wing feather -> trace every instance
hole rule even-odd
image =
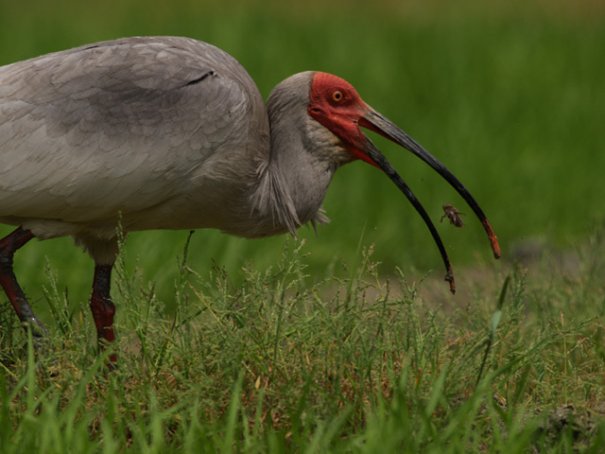
[[[186,38],[131,38],[107,42],[52,54],[0,67],[0,217],[48,219],[70,222],[91,222],[114,216],[118,212],[139,212],[185,194],[194,182],[188,180],[188,175],[199,175],[199,169],[227,144],[242,153],[247,152],[258,134],[266,132],[258,114],[263,104],[256,87],[246,72],[235,59],[214,46]]]

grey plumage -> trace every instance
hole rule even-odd
[[[115,251],[113,243],[119,218],[125,231],[151,229],[216,228],[233,234],[252,237],[294,230],[307,221],[323,219],[319,209],[335,166],[329,156],[319,157],[312,155],[316,144],[304,141],[309,128],[316,128],[315,135],[337,147],[339,140],[310,118],[291,118],[285,111],[306,112],[294,104],[307,102],[311,73],[303,73],[287,80],[275,89],[269,101],[272,124],[270,141],[269,118],[257,87],[242,66],[232,57],[212,45],[186,38],[124,38],[47,55],[0,68],[0,221],[23,226],[41,239],[70,234],[100,262],[112,263]]]

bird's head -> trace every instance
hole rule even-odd
[[[462,183],[439,161],[391,121],[368,105],[351,84],[339,77],[321,72],[307,72],[293,76],[289,82],[296,81],[300,102],[305,103],[308,116],[328,130],[322,136],[322,143],[334,143],[325,139],[326,135],[337,138],[339,155],[344,153],[349,155],[347,160],[360,159],[382,170],[407,197],[424,220],[439,248],[448,272],[446,277],[454,291],[449,261],[445,249],[437,232],[427,213],[407,185],[384,156],[364,133],[362,129],[370,130],[405,148],[428,164],[453,186],[469,205],[480,220],[488,236],[493,253],[496,258],[500,258],[500,248],[495,234],[483,211]],[[302,80],[307,81],[304,89]],[[304,95],[302,90],[308,90]]]

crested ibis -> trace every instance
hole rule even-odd
[[[274,88],[265,104],[252,78],[232,56],[212,45],[186,37],[136,37],[97,43],[50,54],[0,67],[0,222],[16,226],[12,233],[0,240],[0,283],[21,321],[39,335],[45,330],[34,314],[13,272],[13,254],[32,238],[45,239],[69,235],[93,258],[95,266],[90,304],[100,344],[115,340],[113,324],[115,309],[110,297],[110,274],[117,254],[117,224],[125,232],[153,229],[192,229],[209,228],[244,237],[256,237],[296,231],[302,224],[324,222],[321,205],[335,170],[349,162],[360,159],[384,172],[407,197],[427,225],[441,253],[452,292],[455,287],[450,263],[441,239],[430,218],[409,187],[360,128],[376,132],[413,153],[443,176],[469,204],[485,228],[496,259],[500,254],[497,238],[481,208],[457,178],[441,163],[392,122],[365,103],[351,84],[336,76],[321,72],[302,72],[285,79]]]

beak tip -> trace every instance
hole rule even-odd
[[[490,237],[490,241],[492,248],[493,254],[495,259],[499,259],[501,256],[501,250],[498,241],[497,237],[494,235]]]
[[[482,223],[488,236],[493,253],[495,259],[499,259],[501,256],[501,249],[499,244],[498,239],[492,227],[487,218],[482,219]]]
[[[501,257],[501,249],[497,238],[493,232],[490,232],[492,233],[488,235],[490,243],[494,258],[496,259],[500,259]]]
[[[443,279],[449,283],[449,288],[451,293],[454,294],[456,293],[456,287],[453,272],[450,267],[450,269],[448,269],[445,278]]]

